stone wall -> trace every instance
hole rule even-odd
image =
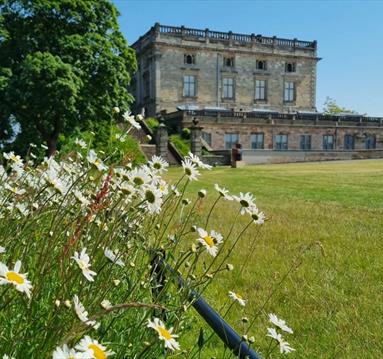
[[[243,150],[243,160],[247,165],[254,164],[277,163],[302,162],[318,161],[341,160],[366,159],[383,159],[383,149],[379,150],[370,150],[348,151],[294,151],[290,150],[286,151],[262,150]]]

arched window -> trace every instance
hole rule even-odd
[[[290,72],[295,72],[296,70],[296,64],[294,63],[286,63],[285,66],[285,72],[292,73]]]
[[[185,54],[184,57],[184,63],[187,64],[195,64],[195,56],[191,54]]]
[[[266,70],[266,61],[264,60],[257,60],[256,63],[256,69],[259,70]]]

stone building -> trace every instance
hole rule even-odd
[[[302,41],[295,39],[284,39],[253,34],[249,35],[160,25],[156,24],[132,45],[137,54],[138,70],[134,78],[132,91],[135,96],[135,112],[145,109],[146,116],[153,116],[160,112],[164,113],[168,125],[179,130],[190,125],[195,117],[203,128],[202,136],[206,147],[215,150],[231,149],[235,143],[240,142],[244,149],[253,150],[304,151],[349,151],[383,149],[383,119],[347,114],[328,116],[316,112],[316,66],[318,61],[316,41]]]
[[[183,27],[171,27],[157,24],[131,46],[136,50],[138,61],[138,70],[135,77],[133,93],[136,99],[136,109],[145,108],[147,115],[152,116],[162,110],[173,113],[177,108],[194,109],[229,109],[251,111],[255,108],[284,112],[300,110],[315,111],[316,65],[318,60],[316,52],[317,46],[316,42],[283,39],[252,34],[246,35],[205,30],[188,29]]]

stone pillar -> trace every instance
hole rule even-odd
[[[157,156],[161,156],[162,158],[167,159],[168,145],[168,134],[166,126],[162,123],[159,123],[161,124],[157,127],[156,136],[156,154]]]
[[[193,124],[190,128],[189,126],[190,131],[191,145],[191,152],[195,155],[199,157],[201,157],[202,153],[202,149],[201,136],[203,127],[199,126],[198,127],[198,122],[199,121],[194,118],[193,120]]]

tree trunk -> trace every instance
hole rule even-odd
[[[48,147],[47,153],[48,157],[50,157],[54,155],[56,153],[57,149],[58,136],[57,135],[53,135],[47,139],[47,143]]]

